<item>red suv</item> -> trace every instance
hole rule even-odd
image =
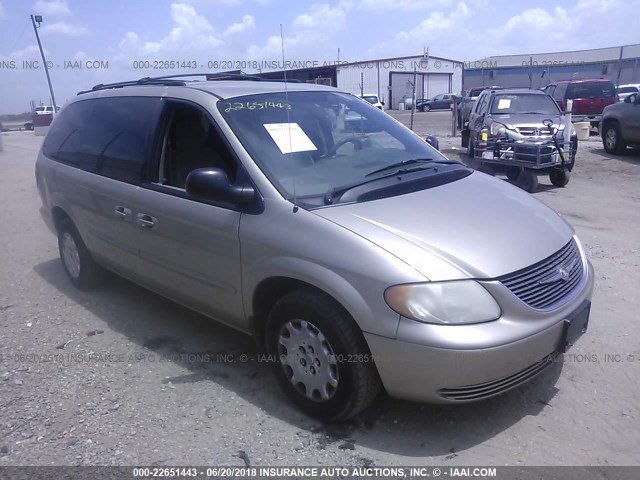
[[[559,81],[546,86],[545,91],[553,97],[563,112],[566,108],[566,100],[573,99],[572,118],[572,122],[590,122],[592,126],[597,127],[602,117],[603,110],[606,106],[617,102],[616,90],[613,84],[610,80],[602,79],[586,79],[582,80],[577,80]]]

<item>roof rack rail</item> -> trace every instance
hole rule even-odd
[[[236,80],[240,81],[244,80],[255,81],[266,81],[281,82],[285,81],[289,83],[301,83],[301,81],[297,79],[275,79],[265,78],[258,74],[253,74],[229,72],[230,73],[222,72],[215,72],[213,73],[200,73],[178,74],[158,77],[154,77],[153,80],[161,80],[186,77],[195,77],[204,76],[207,81]]]
[[[121,88],[129,86],[155,85],[164,86],[187,86],[186,81],[177,79],[187,77],[204,77],[208,81],[235,80],[263,81],[297,83],[302,83],[297,79],[273,79],[261,77],[259,74],[231,73],[215,72],[217,73],[195,73],[179,74],[155,77],[145,77],[137,80],[95,85],[91,90],[81,91],[76,95],[80,95],[92,92],[109,89]]]
[[[168,86],[183,86],[187,84],[183,81],[158,78],[145,77],[138,80],[119,82],[107,84],[98,84],[93,86],[91,90],[79,91],[77,95],[108,89],[121,88],[128,86],[153,85]]]

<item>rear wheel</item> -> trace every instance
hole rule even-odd
[[[530,193],[534,193],[537,191],[538,183],[538,179],[536,173],[530,170],[524,169],[520,172],[517,181],[518,186],[526,191]]]
[[[510,167],[506,167],[506,169],[505,173],[508,179],[513,182],[517,181],[518,177],[519,176],[522,169],[518,167],[508,166]]]
[[[568,170],[560,169],[555,169],[550,172],[549,177],[552,184],[557,187],[562,187],[566,186],[569,182],[570,178],[570,174]]]
[[[610,123],[604,127],[603,138],[603,144],[604,148],[607,153],[615,154],[619,154],[623,152],[626,148],[626,144],[623,139],[621,135],[619,127],[617,123]]]
[[[58,229],[58,244],[61,259],[66,273],[73,285],[81,289],[89,289],[99,284],[103,278],[104,270],[99,265],[95,263],[73,223],[69,220],[63,220]]]
[[[331,298],[319,292],[303,289],[286,294],[275,304],[268,317],[266,333],[266,343],[270,355],[276,358],[275,372],[282,387],[294,403],[305,412],[324,421],[333,422],[343,421],[359,413],[375,399],[381,386],[378,374],[361,331],[346,311]]]

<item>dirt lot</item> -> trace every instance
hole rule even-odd
[[[384,396],[354,421],[343,426],[325,426],[301,414],[287,402],[264,364],[240,356],[256,357],[252,340],[116,277],[92,294],[75,290],[64,276],[54,238],[38,216],[39,199],[34,180],[34,163],[42,138],[25,131],[3,134],[4,152],[0,153],[0,243],[3,247],[0,282],[0,465],[129,465],[133,464],[322,465],[601,465],[640,464],[640,294],[640,151],[613,158],[605,154],[598,139],[580,143],[577,164],[569,186],[557,190],[543,177],[537,198],[553,207],[575,226],[597,271],[596,288],[589,331],[564,359],[529,384],[485,403],[454,407],[432,406],[397,401]],[[446,135],[448,112],[417,113],[416,131]],[[459,139],[441,138],[441,149],[452,158],[459,158]],[[211,355],[210,362],[189,354],[205,352]],[[408,111],[396,114],[403,121],[409,121]]]

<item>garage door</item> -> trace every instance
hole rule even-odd
[[[450,93],[450,74],[417,73],[416,99],[430,98],[442,93]],[[392,103],[391,108],[398,109],[400,103],[407,99],[411,98],[413,86],[412,85],[414,74],[409,73],[391,72],[391,92]]]
[[[424,88],[425,98],[431,98],[439,94],[444,93],[451,93],[449,83],[450,74],[427,74],[424,78]]]
[[[405,99],[412,99],[414,73],[397,73],[393,72],[391,77],[392,97],[393,104],[392,109],[398,109],[400,103],[405,101]],[[416,80],[416,98],[423,98],[422,88],[423,84],[419,73]]]

